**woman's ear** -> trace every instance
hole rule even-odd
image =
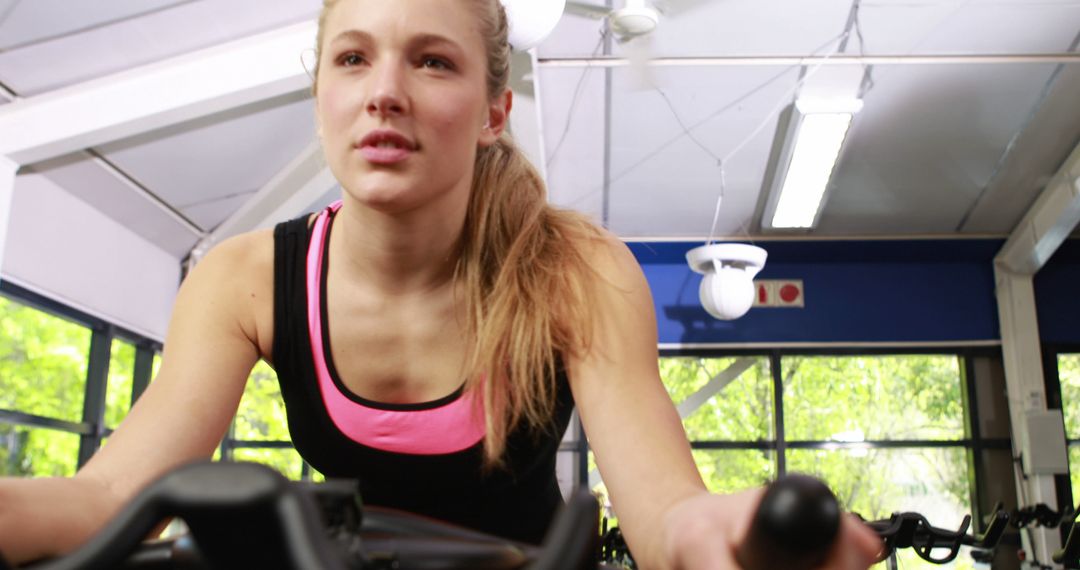
[[[482,126],[479,142],[480,146],[485,147],[495,143],[499,138],[508,125],[509,114],[512,108],[513,96],[511,89],[505,89],[502,94],[492,100],[488,106],[488,112],[485,123]]]

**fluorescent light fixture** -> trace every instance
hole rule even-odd
[[[764,228],[787,229],[804,229],[814,227],[820,212],[826,189],[854,114],[863,108],[861,100],[831,101],[798,100],[795,104],[785,138],[782,144],[763,220]]]

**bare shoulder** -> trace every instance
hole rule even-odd
[[[191,288],[204,303],[215,303],[230,314],[246,337],[258,346],[264,356],[268,355],[272,333],[274,244],[273,230],[266,229],[246,233],[228,238],[216,246],[196,265],[186,279],[183,288]],[[219,304],[206,298],[207,294],[215,297]]]
[[[620,290],[625,293],[634,290],[647,289],[647,285],[639,263],[627,245],[617,236],[604,228],[597,228],[598,232],[595,236],[587,238],[578,238],[577,246],[585,260],[594,271],[599,282],[598,287],[602,291],[610,287]]]

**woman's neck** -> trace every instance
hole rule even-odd
[[[330,254],[342,276],[354,283],[362,283],[383,295],[403,296],[428,293],[451,283],[459,255],[468,199],[431,204],[409,212],[389,214],[372,209],[352,199],[346,193],[342,209],[335,216],[331,235]]]

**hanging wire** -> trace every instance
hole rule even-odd
[[[589,72],[593,69],[591,65],[587,65],[583,70],[577,82],[569,107],[565,124],[558,142],[549,156],[545,166],[549,168],[567,138],[571,125],[573,116],[576,109],[584,81]],[[590,57],[596,57],[600,51],[604,42],[608,35],[608,27],[605,20],[599,31],[599,38],[594,48]]]
[[[693,131],[735,107],[750,97],[802,65],[798,64],[787,67],[777,74],[695,123],[688,125],[681,119],[667,95],[660,88],[656,88],[680,125],[682,132],[668,140],[608,180],[606,184],[610,186],[630,174],[684,137],[688,137],[717,162],[720,173],[720,189],[707,242],[713,244],[720,210],[726,189],[725,165],[771,122],[788,103],[790,96],[800,89],[807,80],[819,71],[823,64],[838,53],[838,46],[809,70],[786,94],[755,130],[727,154],[719,158],[698,139],[692,135]],[[860,55],[865,56],[865,39],[862,32],[860,3],[856,7],[854,27],[828,40],[809,53],[812,57],[830,45],[843,43],[852,33],[856,34],[860,44]],[[975,0],[961,0],[953,10],[939,21],[910,48],[905,52],[910,55],[945,24]],[[556,151],[565,139],[576,104],[584,75],[591,68],[587,67],[578,83],[564,130]],[[868,68],[860,94],[860,98],[877,85]],[[574,203],[587,199],[603,189],[603,187],[575,199]],[[747,234],[748,223],[744,222],[740,227]],[[554,151],[548,161],[550,167],[555,155]]]
[[[753,131],[729,152],[717,161],[720,168],[721,188],[718,196],[713,219],[707,243],[712,244],[715,239],[715,233],[721,206],[726,188],[724,165],[743,149],[751,141],[789,104],[790,99],[810,78],[814,76],[829,59],[837,54],[840,49],[839,45],[852,33],[849,29],[834,38],[828,43],[837,42],[837,47],[824,57],[796,82],[794,86],[784,93],[776,105],[766,116]]]

